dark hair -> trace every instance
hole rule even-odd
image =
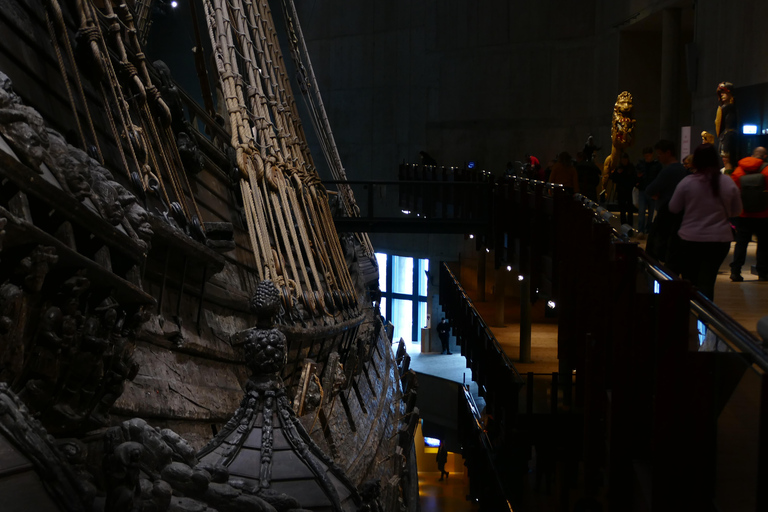
[[[696,172],[706,176],[710,184],[713,193],[715,197],[719,197],[720,180],[719,161],[717,152],[712,144],[704,143],[697,147],[693,154],[692,164]]]
[[[653,149],[651,146],[647,146],[642,149],[642,153],[645,154],[652,154],[654,150]]]
[[[660,139],[654,146],[655,149],[661,151],[666,152],[675,153],[675,144],[672,140]]]

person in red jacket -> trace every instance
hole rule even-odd
[[[757,248],[756,252],[758,279],[762,281],[768,281],[768,199],[768,156],[768,150],[763,147],[757,147],[753,152],[752,156],[741,159],[731,176],[741,191],[744,209],[738,218],[734,219],[736,228],[736,244],[734,250],[730,279],[735,282],[742,282],[741,269],[745,262],[748,245],[753,235],[757,235]],[[764,179],[755,181],[757,172],[762,174]],[[762,193],[758,186],[763,185]]]

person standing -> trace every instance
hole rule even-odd
[[[441,474],[439,481],[443,481],[444,477],[447,479],[450,473],[445,470],[445,466],[447,462],[447,456],[448,452],[445,443],[441,441],[437,452],[436,459],[438,468]]]
[[[601,171],[593,161],[585,159],[583,152],[577,152],[576,157],[576,168],[578,177],[579,189],[582,194],[591,200],[596,202],[598,199],[598,187],[601,177]]]
[[[557,162],[552,167],[548,181],[552,183],[564,185],[563,186],[568,193],[579,193],[579,184],[578,175],[571,158],[570,154],[566,152],[562,152],[558,156]]]
[[[618,166],[612,170],[609,176],[616,186],[618,206],[621,225],[626,224],[633,227],[633,217],[632,190],[636,182],[635,168],[630,161],[627,153],[623,153]]]
[[[738,131],[738,117],[733,95],[734,87],[732,83],[728,82],[721,82],[718,86],[716,92],[718,100],[718,107],[715,122],[716,132],[719,142],[719,149],[723,164],[723,172],[730,175],[733,170],[732,164],[737,161]]]
[[[720,266],[727,256],[733,236],[730,224],[730,218],[739,215],[742,210],[742,202],[738,187],[730,177],[720,173],[718,156],[713,144],[703,144],[695,150],[693,160],[694,173],[687,176],[679,182],[668,205],[670,212],[683,215],[678,234],[680,239],[678,252],[675,257],[678,262],[681,277],[688,280],[710,299],[714,300],[714,288],[717,274]]]
[[[648,185],[653,182],[661,170],[661,165],[654,157],[654,152],[652,147],[648,146],[643,149],[643,159],[639,161],[635,168],[637,178],[635,186],[639,189],[638,200],[638,238],[642,239],[646,238],[653,220],[656,209],[656,204],[655,200],[648,196],[645,191]]]
[[[649,231],[646,252],[658,260],[666,263],[671,270],[678,272],[674,261],[669,262],[677,247],[679,238],[677,234],[682,218],[682,214],[670,212],[668,205],[678,183],[689,174],[683,165],[679,163],[675,154],[675,143],[668,140],[659,140],[654,147],[659,161],[663,167],[656,179],[646,187],[646,194],[656,201],[657,213]]]
[[[768,217],[768,150],[764,147],[756,147],[751,157],[746,157],[740,160],[731,177],[740,190],[743,206],[743,210],[739,217],[733,219],[736,227],[736,243],[734,249],[730,279],[735,282],[742,282],[741,269],[745,262],[748,244],[752,239],[753,234],[757,236],[757,264],[758,280],[763,281],[768,280]]]
[[[442,354],[452,355],[449,348],[449,339],[450,327],[446,319],[444,317],[437,326],[437,330],[438,336],[441,342],[442,348]]]

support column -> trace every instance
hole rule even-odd
[[[505,323],[504,313],[505,305],[505,285],[508,272],[505,267],[500,267],[495,272],[495,276],[494,295],[493,299],[495,307],[492,322],[493,327],[504,327]]]
[[[671,8],[663,10],[662,17],[661,79],[660,104],[660,138],[674,141],[678,141],[679,135],[679,103],[680,99],[679,88],[680,67],[681,63],[680,53],[681,25],[681,9]]]
[[[531,327],[532,323],[530,295],[530,276],[525,276],[524,280],[520,281],[520,305],[521,309],[520,318],[520,355],[519,360],[523,363],[531,363]]]
[[[484,248],[481,248],[478,253],[477,278],[477,286],[478,302],[485,302],[486,298],[485,288],[486,286],[486,272],[487,254]]]

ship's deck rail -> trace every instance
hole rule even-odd
[[[484,242],[494,253],[496,267],[509,265],[531,282],[529,301],[552,300],[558,304],[558,356],[561,375],[575,375],[575,385],[568,380],[561,383],[562,405],[578,416],[581,444],[573,453],[583,469],[584,492],[595,497],[602,485],[611,509],[629,509],[641,502],[651,510],[691,508],[727,508],[738,502],[743,510],[762,510],[768,503],[768,489],[758,483],[768,470],[768,358],[761,341],[700,293],[649,256],[625,234],[611,226],[611,214],[586,198],[569,194],[561,187],[512,177],[494,187],[495,224]],[[493,450],[515,449],[504,445],[529,424],[518,415],[521,380],[508,356],[499,350],[490,331],[475,310],[455,275],[443,264],[440,280],[442,302],[487,405],[487,412],[501,423],[503,444]],[[552,415],[551,422],[561,421],[567,415]]]

